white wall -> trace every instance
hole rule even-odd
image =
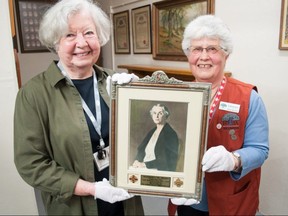
[[[1,36],[0,45],[1,49],[0,56],[1,61],[0,68],[0,94],[1,102],[0,111],[1,129],[0,142],[1,146],[0,157],[0,170],[1,174],[0,183],[0,215],[37,215],[37,208],[34,194],[34,190],[23,181],[18,174],[14,165],[13,158],[13,117],[15,97],[18,89],[16,75],[15,63],[13,51],[8,2],[9,1],[0,1],[0,11],[1,17],[0,22]]]
[[[285,94],[288,90],[287,83],[288,75],[288,51],[280,51],[278,47],[281,0],[215,0],[216,4],[215,14],[220,17],[230,26],[233,33],[235,41],[235,49],[227,63],[226,70],[232,72],[234,77],[257,85],[260,93],[266,105],[269,118],[270,130],[270,146],[271,148],[269,157],[262,169],[262,178],[260,192],[260,210],[263,214],[270,215],[280,214],[284,215],[288,215],[288,188],[287,184],[288,180],[288,146],[286,143],[288,136],[287,116],[285,110],[288,105],[288,99]],[[157,61],[153,60],[151,55],[135,55],[131,54],[127,55],[115,55],[112,51],[113,43],[108,43],[103,50],[104,66],[116,69],[118,64],[151,64],[187,68],[188,64],[185,62],[163,61]],[[22,72],[23,83],[42,70],[46,68],[50,60],[56,57],[50,54],[45,54],[20,54],[20,64]],[[144,5],[151,4],[157,0],[111,0],[98,0],[109,14],[111,5],[114,12],[130,9]],[[166,206],[159,204],[154,204],[158,202],[163,203],[163,200],[158,198],[148,199],[144,198],[147,214],[166,214]],[[131,4],[125,4],[129,2],[136,2]],[[124,6],[114,7],[118,5]]]
[[[266,105],[269,118],[270,132],[270,154],[268,159],[264,165],[262,171],[262,177],[260,195],[260,211],[265,214],[270,215],[280,214],[284,215],[288,215],[288,185],[287,187],[288,177],[287,161],[288,155],[288,145],[285,143],[288,138],[288,131],[286,109],[288,105],[288,97],[285,95],[288,90],[287,84],[288,74],[288,51],[279,51],[278,44],[280,21],[280,16],[281,0],[246,0],[239,4],[240,0],[219,0],[216,5],[216,14],[223,18],[231,28],[235,38],[235,49],[227,66],[228,70],[233,71],[233,76],[242,80],[256,84],[261,95]]]
[[[48,67],[52,61],[58,59],[58,56],[49,52],[45,53],[36,53],[38,54],[32,53],[27,53],[23,54],[19,53],[19,58],[21,71],[22,85],[26,83],[32,77],[43,71],[48,68]]]

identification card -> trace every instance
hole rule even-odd
[[[229,112],[239,113],[240,108],[240,104],[237,104],[225,102],[221,101],[219,107],[220,110],[231,111]]]
[[[101,171],[109,166],[109,146],[108,146],[102,150],[102,155],[104,151],[105,156],[100,157],[101,158],[103,159],[99,159],[99,156],[98,157],[99,152],[96,152],[93,154],[94,158],[98,171]]]

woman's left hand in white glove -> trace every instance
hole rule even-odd
[[[202,162],[202,171],[210,172],[223,171],[230,171],[234,170],[235,166],[235,162],[234,157],[232,153],[226,150],[224,146],[220,145],[221,146],[212,147],[206,151],[203,157]]]

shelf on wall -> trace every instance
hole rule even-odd
[[[164,71],[169,78],[173,77],[180,80],[187,81],[193,81],[196,79],[195,78],[190,70],[190,69],[181,68],[175,67],[159,66],[153,65],[130,64],[128,65],[118,65],[118,68],[127,69],[128,71],[128,73],[133,73],[141,78],[147,75],[151,76],[153,72],[159,70]],[[225,76],[229,77],[233,75],[232,74],[231,72],[224,72]]]

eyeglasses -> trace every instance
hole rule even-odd
[[[202,54],[203,50],[205,50],[208,55],[212,55],[217,53],[219,50],[223,50],[226,51],[225,49],[219,46],[209,46],[205,48],[204,47],[196,46],[197,47],[193,46],[191,46],[187,48],[187,53],[189,53],[194,55],[198,55]]]

